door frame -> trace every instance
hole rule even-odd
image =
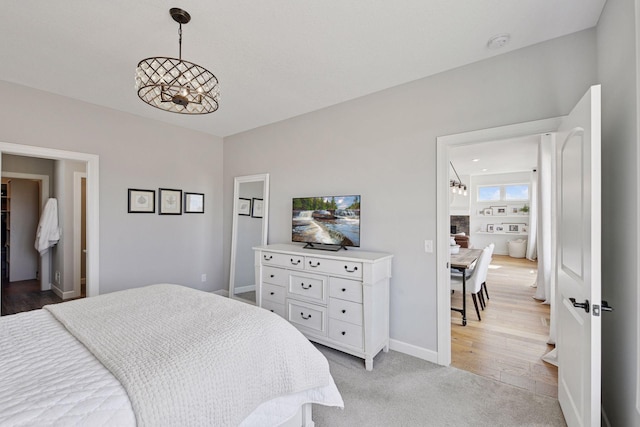
[[[510,138],[514,138],[556,131],[560,124],[562,117],[546,119],[515,124],[437,137],[436,142],[436,195],[437,199],[436,210],[436,263],[437,303],[438,310],[437,319],[437,363],[446,366],[451,364],[451,309],[449,255],[450,233],[449,200],[449,148]]]
[[[87,179],[87,174],[84,172],[79,172],[75,171],[73,175],[73,259],[73,281],[74,285],[73,294],[73,298],[81,297],[81,258],[82,254],[81,239],[82,213],[81,215],[82,203],[82,178]]]
[[[86,198],[87,219],[86,223],[87,231],[87,273],[86,296],[90,297],[99,295],[100,286],[99,279],[99,161],[99,155],[48,148],[4,142],[0,142],[0,171],[2,167],[1,154],[8,154],[57,160],[69,160],[85,162],[87,179]]]
[[[25,179],[27,180],[40,181],[41,185],[38,216],[40,217],[45,204],[49,197],[50,189],[50,177],[47,175],[43,175],[27,173],[9,172],[0,172],[2,178]],[[51,253],[47,252],[46,256],[40,256],[38,261],[39,271],[40,291],[51,290],[51,279],[50,275],[51,271]],[[1,164],[1,157],[0,159],[0,166]]]

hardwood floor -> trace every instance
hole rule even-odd
[[[27,281],[7,282],[2,283],[2,295],[0,307],[0,315],[8,315],[42,308],[45,305],[63,302],[62,298],[58,297],[53,291],[40,291],[40,280],[25,280]],[[82,287],[82,297],[86,296],[84,284]]]
[[[557,367],[542,361],[541,357],[554,347],[547,344],[549,329],[549,305],[544,305],[532,298],[535,293],[534,283],[536,279],[537,263],[524,259],[517,259],[506,256],[494,255],[488,274],[487,285],[490,298],[484,311],[481,312],[482,321],[478,321],[470,295],[467,295],[467,326],[461,326],[461,315],[455,312],[451,313],[452,357],[452,366],[544,395],[557,397]],[[452,306],[461,307],[461,295],[457,291],[452,297]]]

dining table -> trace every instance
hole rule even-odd
[[[467,271],[473,268],[483,249],[459,248],[459,252],[450,254],[450,266],[451,270],[456,269],[462,274],[462,308],[451,307],[451,311],[456,311],[462,313],[462,325],[466,326],[467,322],[466,315],[466,287]]]

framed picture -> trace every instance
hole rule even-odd
[[[159,215],[182,215],[182,190],[159,188]]]
[[[520,207],[518,206],[508,206],[508,214],[511,215],[519,215],[520,213]]]
[[[204,194],[200,193],[190,193],[184,192],[184,213],[204,213]]]
[[[128,189],[128,213],[155,213],[155,190]]]
[[[498,232],[503,232],[504,230],[504,226],[502,224],[499,224],[495,225],[495,231]]]
[[[514,233],[519,233],[520,231],[520,224],[504,224],[506,233],[507,232]]]
[[[256,198],[252,198],[252,203],[251,216],[255,218],[261,218],[263,217],[263,213],[264,203],[263,199]]]
[[[493,215],[493,210],[490,208],[486,208],[482,210],[482,214],[485,215],[489,216]]]
[[[251,199],[243,198],[238,198],[237,210],[239,215],[249,216],[251,213]]]
[[[493,233],[494,231],[494,224],[487,224],[486,228],[486,232]]]
[[[492,206],[493,215],[496,216],[506,216],[507,214],[507,206]]]

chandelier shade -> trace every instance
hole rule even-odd
[[[179,23],[179,58],[161,57],[152,57],[144,59],[137,64],[135,80],[138,96],[146,103],[152,106],[166,111],[183,114],[208,114],[216,111],[219,106],[219,90],[218,81],[214,74],[203,67],[191,62],[182,60],[181,56],[182,38],[182,24],[189,23],[190,17],[187,12],[177,8],[171,8],[170,13],[174,20]]]

